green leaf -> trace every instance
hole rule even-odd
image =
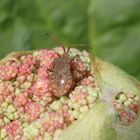
[[[139,11],[140,4],[139,0],[127,1],[129,0],[120,0],[116,1],[108,0],[73,0],[69,1],[61,0],[23,0],[0,0],[0,57],[4,56],[8,53],[12,51],[25,50],[29,49],[30,50],[42,48],[48,48],[60,45],[61,44],[67,45],[72,44],[90,44],[94,49],[95,54],[101,57],[106,60],[118,65],[129,73],[140,78],[139,69],[140,71],[140,66],[139,62],[140,56],[140,46],[139,48],[140,40],[140,9]],[[51,40],[44,35],[45,32],[48,32],[59,39],[57,39],[60,44],[56,42]]]
[[[125,0],[111,1],[113,0],[96,0],[96,2],[95,3],[91,3],[89,7],[90,25],[91,44],[96,44],[97,51],[97,55],[108,61],[112,62],[125,70],[129,73],[135,75],[133,76],[138,76],[139,74],[140,67],[139,63],[140,57],[140,13],[139,6],[140,8],[140,1],[138,0],[129,1]],[[96,34],[94,33],[95,31],[96,29]]]
[[[68,45],[69,44],[87,44],[88,40],[87,21],[88,17],[87,12],[88,1],[82,0],[74,1],[56,0],[58,1],[44,0],[40,1],[36,0],[28,0],[21,1],[17,0],[11,1],[13,0],[0,0],[1,5],[0,10],[0,40],[1,44],[0,51],[0,57],[4,56],[8,53],[12,51],[24,50],[31,49],[48,48],[62,44]],[[46,32],[48,32],[59,39],[57,39],[60,44],[48,38],[43,34]]]

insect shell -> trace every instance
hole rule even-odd
[[[69,53],[70,48],[67,49],[67,52],[66,50],[63,46],[64,53],[63,55],[59,55],[58,53],[59,58],[55,58],[53,62],[54,64],[54,70],[53,68],[52,75],[50,77],[51,81],[51,85],[53,89],[53,92],[56,97],[59,97],[67,94],[72,88],[75,83],[74,80],[74,78],[71,71],[71,62],[77,57],[71,58],[70,58],[68,53]]]

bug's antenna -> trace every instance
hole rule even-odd
[[[71,48],[70,46],[67,50],[67,54],[68,54]]]
[[[60,46],[64,47],[58,40],[58,39],[50,34],[51,33],[46,32],[45,35],[55,42],[57,44]]]
[[[81,57],[80,56],[79,54],[75,55],[70,61],[71,62],[77,58]]]
[[[61,46],[64,52],[65,54],[66,52],[66,50],[64,46]]]

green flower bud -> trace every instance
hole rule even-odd
[[[60,101],[54,101],[50,106],[50,108],[56,111],[58,111],[61,107],[62,105]]]
[[[12,104],[8,106],[7,111],[9,113],[15,112],[17,110],[15,108]]]
[[[127,101],[127,96],[125,94],[121,94],[119,98],[120,101],[123,102]]]

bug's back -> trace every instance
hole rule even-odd
[[[57,58],[54,62],[54,69],[53,76],[54,92],[55,96],[60,96],[64,95],[68,92],[72,85],[73,79],[70,69],[70,63],[68,58],[63,57],[61,58]]]

